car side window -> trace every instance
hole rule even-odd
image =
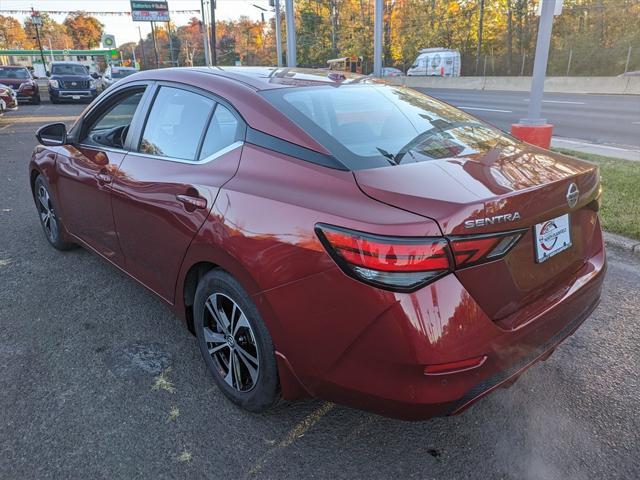
[[[217,104],[215,111],[206,133],[199,157],[199,160],[203,160],[221,150],[231,145],[235,142],[240,139],[240,124],[236,117],[223,104]]]
[[[139,148],[139,152],[164,157],[190,161],[195,161],[201,139],[215,103],[213,100],[202,95],[178,88],[162,86],[157,94],[148,116]]]
[[[108,146],[111,147],[122,148],[125,142],[129,127],[138,106],[144,94],[144,88],[132,90],[125,94],[109,107],[89,126],[85,142]]]

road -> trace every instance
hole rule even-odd
[[[27,106],[0,119],[0,410],[0,463],[3,480],[21,479],[242,478],[300,479],[310,478],[550,479],[640,479],[640,410],[637,405],[640,380],[640,260],[625,253],[611,250],[603,300],[593,316],[546,361],[533,367],[510,389],[499,390],[459,416],[416,423],[400,422],[316,400],[287,404],[266,415],[247,414],[233,406],[219,392],[207,372],[193,337],[156,297],[98,257],[82,249],[58,253],[44,239],[28,187],[27,162],[35,142],[33,131],[51,115],[69,119],[83,107],[45,104],[40,107]],[[175,391],[153,388],[159,373],[164,370]]]
[[[554,136],[583,140],[594,143],[618,146],[640,147],[640,96],[630,95],[607,95],[561,94],[545,93],[542,112],[544,118],[555,125]],[[510,125],[527,116],[529,92],[514,92],[418,88],[416,89],[445,101],[506,131],[510,131]]]

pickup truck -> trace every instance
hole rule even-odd
[[[46,73],[49,78],[48,90],[51,102],[55,104],[64,101],[76,101],[80,100],[91,101],[97,96],[97,83],[95,77],[90,75],[86,67],[79,63],[73,62],[51,62],[50,71]]]

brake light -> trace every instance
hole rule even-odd
[[[453,254],[455,260],[456,268],[462,268],[498,259],[504,256],[515,245],[522,235],[523,231],[515,231],[506,233],[472,236],[450,237],[450,243]]]
[[[342,270],[348,275],[366,283],[385,289],[404,292],[412,292],[454,270],[495,260],[504,257],[523,235],[523,230],[504,233],[453,237],[397,237],[376,235],[323,224],[316,224],[316,234],[327,251]]]
[[[375,235],[319,224],[316,228],[317,235],[329,253],[346,274],[373,285],[399,291],[412,291],[449,272],[453,268],[447,242],[443,237],[391,237]]]

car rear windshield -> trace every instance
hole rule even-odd
[[[0,67],[0,79],[28,79],[29,75],[27,69],[4,68]]]
[[[514,145],[515,141],[500,131],[449,105],[410,89],[371,83],[356,85],[306,87],[268,90],[260,93],[328,150],[349,169],[354,170],[447,158],[463,157],[482,153],[499,146]]]
[[[112,72],[112,78],[115,78],[120,79],[128,76],[136,72],[136,70],[134,69],[113,69]]]
[[[80,65],[53,65],[51,72],[54,75],[87,75],[87,71],[84,66]]]

